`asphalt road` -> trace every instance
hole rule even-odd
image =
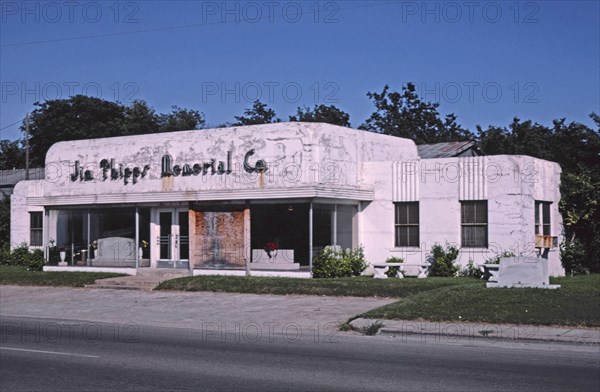
[[[142,326],[134,324],[118,324],[31,318],[1,317],[0,322],[0,391],[42,390],[60,391],[384,391],[600,391],[600,346],[495,342],[478,340],[455,343],[445,343],[420,337],[401,339],[382,336],[370,337],[338,332],[328,328],[312,329],[297,326],[253,323],[232,325],[207,324],[195,329],[184,329]]]

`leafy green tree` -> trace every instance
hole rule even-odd
[[[59,141],[70,140],[76,140],[114,136],[123,134],[125,119],[124,108],[120,104],[96,98],[78,95],[68,99],[49,100],[42,103],[36,103],[37,108],[31,113],[30,128],[30,165],[35,166],[44,166],[46,152],[51,146]]]
[[[289,117],[289,121],[302,122],[319,122],[348,127],[350,127],[350,115],[333,105],[327,106],[322,104],[320,105],[315,105],[312,110],[306,106],[297,108],[297,114]]]
[[[235,116],[236,122],[231,125],[236,126],[255,125],[262,124],[266,124],[280,122],[280,119],[276,118],[276,114],[274,110],[270,108],[265,104],[257,100],[253,104],[252,108],[246,109],[243,116]]]
[[[0,193],[0,250],[1,250],[9,246],[10,242],[10,196]]]
[[[162,132],[169,132],[183,130],[193,130],[201,128],[205,125],[205,119],[203,114],[198,111],[194,110],[181,108],[173,105],[171,113],[159,115],[158,117],[159,129]]]
[[[21,145],[21,141],[0,140],[0,170],[9,170],[15,168],[19,169],[25,167],[25,150]]]
[[[508,128],[491,126],[485,131],[478,127],[477,143],[480,150],[486,155],[503,154],[522,154],[557,162],[562,169],[560,189],[561,193],[560,209],[563,219],[565,241],[561,246],[561,253],[566,273],[588,270],[600,273],[600,209],[597,205],[600,201],[600,174],[597,169],[600,165],[600,117],[593,112],[590,116],[599,129],[594,130],[581,123],[575,122],[567,123],[565,119],[554,120],[552,128],[528,121],[522,121],[515,118]]]
[[[165,114],[157,114],[145,101],[135,101],[129,106],[97,98],[79,95],[66,99],[49,100],[42,103],[35,103],[36,109],[31,113],[30,128],[30,166],[44,166],[46,152],[53,144],[60,141],[86,139],[160,132],[196,129],[204,125],[204,115],[196,110],[185,109],[174,106],[171,113]]]
[[[159,117],[151,107],[144,101],[140,100],[135,100],[130,106],[124,107],[124,114],[125,118],[124,125],[124,134],[129,135],[135,135],[155,132],[160,128]]]
[[[359,128],[366,130],[411,139],[418,144],[471,140],[475,136],[469,131],[457,124],[455,114],[449,114],[443,120],[438,111],[439,103],[423,102],[416,92],[414,84],[409,83],[402,88],[402,92],[390,91],[388,84],[381,93],[370,92],[366,94],[374,103],[376,110]]]

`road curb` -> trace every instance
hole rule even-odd
[[[421,336],[422,341],[428,341],[454,343],[482,340],[492,342],[503,341],[517,343],[540,343],[544,342],[595,345],[600,345],[600,328],[581,328],[546,326],[519,324],[486,324],[462,322],[435,322],[408,320],[388,320],[359,318],[349,322],[353,330],[361,333],[391,336],[405,339],[409,336]]]

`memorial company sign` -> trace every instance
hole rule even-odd
[[[136,184],[140,178],[145,178],[152,169],[151,165],[135,166],[134,167],[118,164],[112,159],[102,159],[99,164],[99,171],[95,170],[89,165],[81,165],[80,161],[75,161],[74,169],[70,176],[71,182],[91,182],[96,180],[105,181],[121,181],[125,184],[131,183]],[[191,163],[174,164],[172,157],[168,154],[161,157],[161,166],[160,177],[196,176],[201,175],[227,175],[233,173],[232,152],[228,150],[226,160],[218,160],[214,158],[203,162]],[[267,165],[265,161],[260,159],[251,164],[251,157],[255,154],[255,150],[251,149],[245,153],[242,167],[246,173],[262,173],[267,171]]]

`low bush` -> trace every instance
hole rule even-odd
[[[3,248],[0,253],[0,265],[16,266],[25,267],[29,270],[34,271],[41,271],[45,263],[43,251],[38,249],[30,251],[26,244],[23,244],[18,247],[13,249],[12,251],[7,247]]]
[[[502,258],[506,258],[513,257],[516,255],[511,251],[505,251],[494,257],[488,258],[484,261],[484,264],[500,264],[500,259]]]
[[[464,269],[460,271],[459,275],[465,277],[473,277],[478,279],[482,279],[483,273],[478,266],[475,265],[472,260],[469,260],[468,264],[467,265]]]
[[[342,250],[338,247],[332,246],[326,246],[313,260],[313,268],[312,270],[314,278],[331,278],[357,276],[366,268],[366,264],[362,246],[353,250]]]
[[[432,248],[431,253],[431,265],[429,273],[429,276],[438,277],[447,277],[456,276],[459,270],[459,266],[455,262],[458,256],[459,251],[458,248],[447,244],[445,248],[439,244],[436,243]]]

